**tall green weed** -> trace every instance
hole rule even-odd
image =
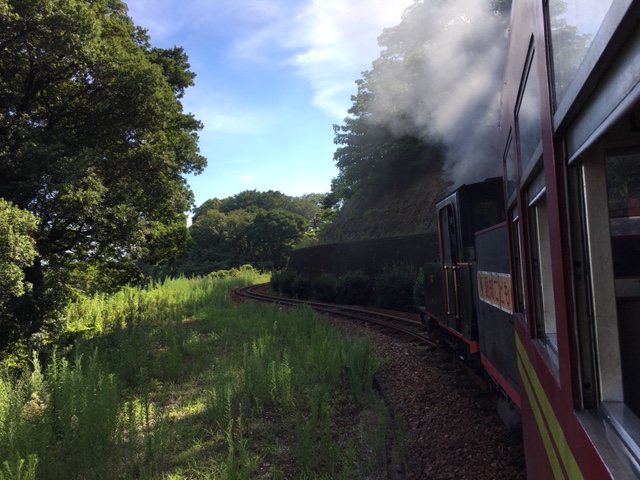
[[[363,340],[344,340],[310,309],[285,310],[251,302],[236,305],[229,300],[228,290],[234,286],[265,281],[257,272],[241,271],[195,279],[168,279],[139,288],[130,288],[110,297],[92,297],[67,310],[80,339],[72,348],[54,350],[44,365],[36,358],[21,371],[0,369],[0,480],[20,478],[72,479],[149,478],[202,478],[245,479],[255,474],[259,458],[268,454],[274,476],[286,471],[327,478],[359,478],[354,470],[357,454],[337,442],[330,429],[332,415],[347,402],[361,409],[371,389],[372,376],[380,361]]]

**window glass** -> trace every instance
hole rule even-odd
[[[515,156],[511,135],[509,138],[504,156],[505,169],[506,181],[506,193],[507,197],[506,199],[508,202],[515,190],[516,180],[516,171]]]
[[[613,0],[548,0],[548,17],[552,48],[553,60],[555,95],[556,104],[559,104],[583,60]]]
[[[527,71],[524,82],[525,82],[516,116],[521,178],[526,169],[525,167],[531,162],[535,151],[541,139],[541,124],[540,101],[539,78],[535,63],[535,54],[532,52],[529,59]]]
[[[551,266],[550,239],[548,225],[546,196],[537,194],[535,202],[529,208],[530,244],[531,258],[530,262],[533,305],[533,311],[537,338],[545,338],[557,353],[557,334],[555,316],[554,295]]]
[[[527,197],[529,205],[533,204],[536,200],[542,193],[545,189],[544,176],[542,172],[535,176],[527,188]],[[539,164],[542,160],[541,158]]]
[[[640,336],[640,158],[640,152],[609,155],[605,158],[608,204],[614,277],[620,346],[622,377],[625,403],[638,415],[640,415],[640,350],[636,345]]]
[[[448,205],[440,211],[441,243],[443,250],[443,262],[448,263],[457,263],[457,250],[456,246],[457,242],[455,219],[453,212],[453,206]]]
[[[513,282],[514,292],[514,303],[513,307],[515,312],[525,314],[524,295],[524,283],[522,271],[522,261],[519,226],[519,221],[517,209],[513,209],[510,213],[511,223],[511,251],[513,256],[512,260],[514,272],[514,278]]]

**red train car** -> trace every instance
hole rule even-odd
[[[516,365],[528,478],[640,479],[640,0],[513,0],[509,42],[501,102],[500,135],[505,184],[506,226],[509,247]]]

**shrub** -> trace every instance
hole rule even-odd
[[[272,272],[270,278],[270,284],[273,291],[278,292],[280,291],[280,283],[281,273],[283,272]]]
[[[270,282],[273,290],[284,295],[293,296],[292,285],[293,281],[298,274],[294,271],[290,270],[284,270],[282,271],[273,273]]]
[[[312,280],[313,294],[313,298],[319,301],[328,302],[336,302],[336,297],[337,277],[330,273],[322,273]]]
[[[401,266],[393,268],[389,271],[378,274],[375,278],[374,284],[375,298],[376,306],[389,309],[401,311],[412,311],[414,307],[414,286],[416,279],[416,272],[414,268],[407,266]]]
[[[341,275],[338,279],[336,291],[337,302],[342,304],[365,305],[368,301],[371,290],[370,279],[363,271],[355,271]]]
[[[298,274],[293,280],[291,285],[292,295],[296,298],[303,300],[307,299],[311,296],[312,290],[312,285],[311,280],[309,276],[305,274]]]

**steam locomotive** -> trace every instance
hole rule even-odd
[[[499,136],[503,176],[457,189],[436,205],[439,228],[440,260],[425,267],[425,304],[420,313],[433,337],[488,374],[503,397],[498,410],[509,425],[522,431],[526,455],[527,474],[530,479],[621,479],[640,478],[640,204],[640,0],[513,0],[508,48],[500,108]]]

